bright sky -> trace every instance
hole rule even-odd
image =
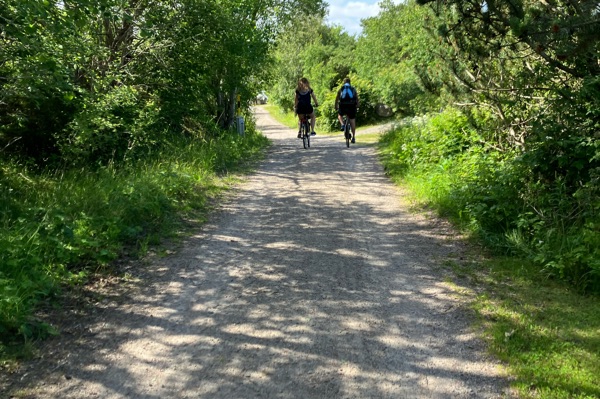
[[[357,35],[361,33],[361,29],[360,20],[369,17],[376,16],[379,12],[378,0],[364,0],[356,1],[334,0],[326,0],[329,4],[329,13],[326,19],[328,23],[342,26],[346,32],[353,35]],[[397,0],[396,3],[401,0]]]

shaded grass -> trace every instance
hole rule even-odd
[[[123,255],[138,256],[166,238],[176,236],[186,220],[202,221],[218,197],[236,181],[236,174],[248,170],[261,155],[268,142],[265,137],[249,131],[245,136],[230,134],[204,141],[192,140],[175,142],[154,157],[131,164],[90,169],[53,171],[38,173],[28,170],[26,165],[5,161],[0,166],[0,282],[0,365],[6,366],[26,352],[31,342],[57,332],[51,326],[37,319],[34,314],[40,304],[50,302],[71,286],[84,284],[90,274],[109,272],[111,263]]]

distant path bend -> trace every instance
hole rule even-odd
[[[471,331],[469,313],[445,282],[437,263],[460,250],[450,231],[407,211],[397,188],[385,177],[374,147],[358,143],[347,150],[342,137],[314,136],[311,149],[304,150],[294,131],[278,124],[260,107],[256,108],[257,125],[274,143],[262,165],[178,252],[154,261],[138,290],[126,300],[109,302],[90,328],[90,337],[69,343],[74,354],[61,360],[43,381],[35,384],[36,398],[300,398],[304,399],[361,398],[498,398],[507,396],[507,383],[497,363],[485,355],[484,346]]]

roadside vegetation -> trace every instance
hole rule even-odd
[[[490,154],[473,147],[465,151],[453,146],[463,147],[465,138],[478,136],[459,112],[449,110],[428,120],[419,118],[399,129],[383,135],[380,144],[383,162],[388,173],[397,183],[408,188],[416,208],[432,210],[453,221],[458,228],[479,244],[468,259],[447,261],[444,266],[452,272],[452,279],[468,280],[456,291],[468,296],[478,317],[478,324],[489,343],[491,352],[506,363],[509,374],[516,378],[513,384],[523,398],[597,398],[600,394],[600,382],[597,377],[600,372],[600,297],[596,291],[583,292],[582,287],[561,279],[559,274],[541,266],[533,252],[507,232],[508,215],[517,213],[526,206],[519,202],[524,193],[516,192],[516,182],[506,182],[517,173],[509,170],[499,154]],[[443,142],[454,149],[444,150]],[[468,293],[463,292],[464,286],[471,287]]]
[[[185,218],[200,219],[233,177],[232,171],[240,171],[259,156],[267,141],[253,131],[249,107],[257,93],[268,88],[269,106],[276,106],[289,127],[297,126],[291,114],[296,80],[307,76],[319,100],[317,125],[322,132],[334,132],[339,128],[333,102],[342,80],[349,76],[361,97],[358,126],[382,123],[390,110],[399,127],[380,138],[382,159],[390,176],[411,188],[415,203],[438,212],[484,246],[489,258],[447,263],[448,267],[482,287],[473,303],[494,352],[507,363],[522,398],[591,398],[600,396],[600,161],[600,10],[597,1],[439,1],[433,0],[381,1],[379,15],[363,20],[363,33],[357,37],[324,22],[325,4],[317,0],[220,1],[184,0],[175,3],[110,0],[67,2],[8,0],[0,8],[0,219],[0,359],[11,359],[23,344],[57,331],[35,318],[37,310],[96,272],[110,272],[110,264],[125,254],[141,254],[165,237],[174,234]],[[235,122],[246,117],[246,135],[238,135]],[[307,18],[294,18],[299,9]]]
[[[60,332],[36,316],[42,308],[57,306],[59,297],[76,285],[87,284],[93,275],[113,272],[112,266],[120,257],[142,255],[152,246],[177,233],[185,221],[201,219],[232,181],[260,157],[268,141],[253,128],[250,104],[269,78],[268,68],[273,40],[297,9],[324,16],[324,5],[318,1],[232,1],[210,2],[195,0],[142,2],[109,0],[68,2],[8,0],[0,6],[0,224],[0,371],[27,353],[26,348],[37,339]],[[245,117],[246,132],[239,134],[236,122]]]
[[[20,345],[56,333],[52,326],[35,318],[35,309],[39,306],[47,306],[62,290],[74,285],[85,284],[93,274],[112,272],[111,263],[121,256],[143,256],[149,248],[158,244],[167,237],[175,235],[187,220],[201,220],[222,192],[234,181],[234,173],[240,173],[261,156],[263,148],[268,144],[265,137],[249,131],[243,136],[228,134],[205,143],[192,141],[176,143],[172,148],[163,150],[156,158],[115,166],[106,166],[91,172],[84,169],[37,172],[17,163],[3,165],[1,181],[8,194],[0,198],[0,203],[5,211],[1,220],[3,227],[0,231],[0,258],[3,264],[2,273],[0,318],[2,322],[3,341],[0,347],[0,356],[19,352]]]
[[[377,111],[382,103],[392,109],[399,126],[380,138],[381,155],[388,174],[400,184],[409,187],[415,204],[440,213],[482,246],[487,256],[448,264],[458,276],[468,277],[481,293],[472,301],[494,353],[506,362],[521,397],[544,398],[594,398],[600,396],[600,282],[600,83],[600,9],[595,1],[568,2],[458,1],[413,0],[399,4],[383,0],[379,15],[362,20],[363,32],[358,38],[347,35],[341,27],[328,27],[318,18],[292,30],[275,51],[276,84],[271,88],[271,100],[285,110],[290,110],[294,83],[299,76],[308,76],[320,101],[317,123],[335,130],[334,96],[344,77],[349,75],[361,98],[361,112],[357,118],[358,125],[381,121]]]
[[[476,294],[472,305],[479,316],[479,325],[484,331],[492,353],[507,364],[509,373],[515,378],[513,385],[522,398],[589,399],[600,397],[600,383],[597,377],[600,372],[600,309],[597,296],[582,295],[570,289],[561,281],[541,278],[536,265],[519,258],[495,256],[487,259],[475,258],[470,262],[449,264],[457,274],[466,273],[474,286],[485,287],[485,292]]]
[[[272,116],[280,123],[292,129],[298,127],[298,117],[291,111],[283,109],[273,104],[269,104],[264,106],[271,116]]]

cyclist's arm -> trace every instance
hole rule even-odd
[[[339,108],[339,102],[341,90],[338,90],[335,101],[334,109],[337,111]]]
[[[318,106],[318,102],[315,93],[314,95],[314,91],[311,91],[311,96],[313,99],[315,103],[315,106]]]
[[[295,113],[297,112],[298,98],[298,92],[295,93],[294,107],[294,111]]]

